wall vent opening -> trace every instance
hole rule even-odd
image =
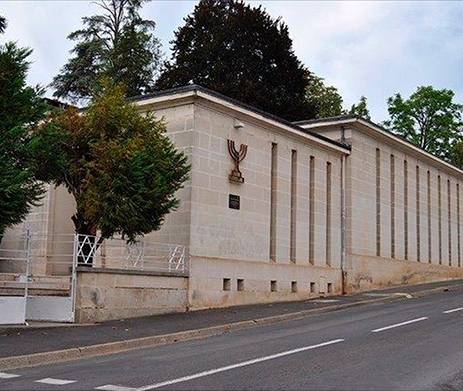
[[[297,281],[292,281],[291,284],[291,291],[292,293],[296,293],[297,291]]]
[[[272,280],[270,283],[270,288],[271,292],[277,292],[277,282],[276,280]]]
[[[237,291],[244,291],[244,279],[237,279]]]
[[[316,286],[315,282],[310,282],[310,293],[316,293]]]

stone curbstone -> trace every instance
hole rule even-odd
[[[125,352],[127,351],[164,345],[178,342],[198,339],[225,334],[227,332],[283,322],[285,321],[302,319],[312,314],[331,312],[348,308],[367,304],[380,303],[405,299],[405,295],[392,294],[388,296],[349,303],[339,304],[313,309],[236,322],[192,330],[188,330],[175,333],[152,336],[72,348],[54,351],[50,351],[10,357],[0,357],[0,369],[5,370],[49,364]],[[435,292],[453,288],[451,286],[447,287],[443,286],[412,293],[414,297],[421,297]]]

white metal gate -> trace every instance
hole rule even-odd
[[[31,238],[30,231],[28,230],[14,240],[10,240],[7,247],[0,248],[0,261],[7,263],[11,266],[12,270],[19,269],[20,273],[5,273],[0,281],[2,283],[6,282],[8,277],[13,275],[15,279],[12,285],[12,289],[8,292],[4,292],[0,297],[0,324],[24,324],[26,321],[26,311],[28,295],[28,289],[30,269]]]
[[[103,240],[96,236],[67,234],[50,236],[43,234],[26,232],[20,235],[9,235],[0,244],[0,260],[13,264],[11,268],[16,273],[7,273],[8,265],[0,264],[0,324],[19,324],[31,321],[74,322],[78,267],[154,271],[160,271],[174,273],[186,273],[188,265],[188,253],[185,246],[138,241],[134,243],[128,243],[121,238]],[[1,282],[11,274],[16,279]]]
[[[32,233],[28,230],[24,233],[8,233],[2,240],[0,250],[1,271],[0,276],[0,324],[23,324],[30,321],[74,322],[75,277],[75,267],[72,263],[73,258],[72,253],[74,235],[56,235],[51,238],[40,233]],[[37,272],[37,265],[42,257],[45,262],[46,272]],[[62,251],[57,251],[52,254],[47,253],[50,242]]]
[[[45,275],[36,275],[32,276],[32,283],[35,285],[30,285],[29,294],[26,305],[26,321],[39,321],[66,322],[70,323],[74,322],[76,287],[76,263],[74,255],[75,235],[71,234],[56,234],[51,237],[47,235],[42,235],[39,233],[32,238],[32,250],[31,261],[33,266],[36,259],[36,253],[34,253],[34,245],[42,249],[44,248],[43,242],[46,242],[46,261],[47,271]],[[50,285],[56,292],[32,294],[36,291],[31,288],[37,288],[38,291]]]

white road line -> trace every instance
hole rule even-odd
[[[100,386],[95,388],[96,390],[109,391],[134,391],[137,389],[135,388],[126,387],[114,385],[103,385],[105,386]]]
[[[457,308],[449,310],[443,311],[444,314],[447,314],[459,311],[462,311],[463,309],[463,307],[459,307],[461,308]]]
[[[179,383],[207,376],[241,367],[247,366],[266,361],[305,351],[338,343],[344,341],[344,339],[337,339],[315,345],[307,346],[287,351],[242,362],[210,370],[179,378],[166,381],[145,386],[138,388],[137,391],[146,391],[158,388],[165,386]]]
[[[38,380],[34,382],[40,383],[54,385],[65,385],[77,382],[74,380],[55,379],[53,378],[45,378],[40,380]]]
[[[1,372],[0,373],[0,379],[10,379],[15,378],[20,376],[21,375],[12,374]]]
[[[387,330],[398,327],[421,321],[428,319],[428,317],[423,317],[419,318],[403,322],[380,328],[371,331],[374,333],[375,333]]]

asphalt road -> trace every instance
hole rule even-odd
[[[202,390],[237,389],[392,390],[463,390],[463,289],[456,289],[416,299],[401,300],[393,303],[368,305],[308,317],[304,319],[233,332],[225,335],[102,357],[46,366],[14,370],[0,374],[0,390],[102,390],[117,391],[163,389]]]

